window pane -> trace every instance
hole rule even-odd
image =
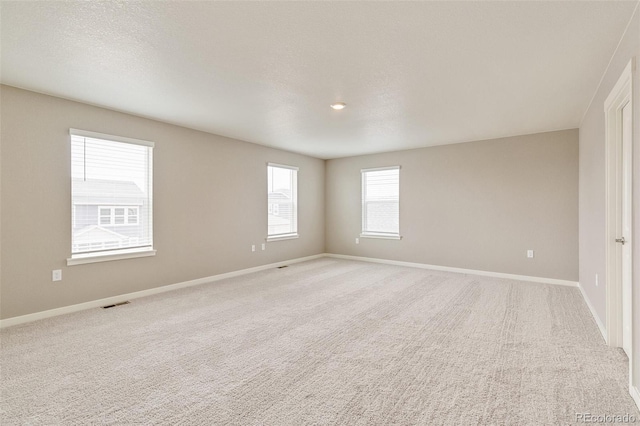
[[[285,234],[293,234],[297,233],[297,170],[289,168],[273,166],[268,166],[268,236],[273,236]]]
[[[363,221],[362,228],[364,233],[378,233],[394,235],[399,235],[399,167],[394,169],[363,171],[362,176],[363,203],[362,207],[363,217]]]
[[[127,223],[130,224],[137,224],[137,216],[138,212],[137,209],[133,208],[129,208],[128,210]]]
[[[399,211],[397,203],[373,202],[366,203],[367,230],[371,232],[399,233],[399,228],[398,215]]]
[[[72,240],[72,254],[117,248],[152,247],[152,148],[148,146],[72,135],[71,140],[72,172],[72,203],[76,213],[76,225],[73,229]],[[129,224],[134,226],[118,227],[112,226]]]
[[[114,223],[119,225],[120,224],[124,224],[125,222],[125,218],[124,213],[125,215],[125,209],[123,208],[115,208],[114,211]]]
[[[101,208],[99,209],[100,213],[100,219],[99,221],[100,225],[109,225],[111,222],[111,209],[109,208]],[[76,208],[81,206],[76,205],[72,207]]]

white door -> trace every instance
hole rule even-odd
[[[622,302],[623,348],[629,357],[631,353],[631,311],[632,307],[631,302],[632,270],[631,237],[632,205],[631,201],[632,193],[632,111],[631,101],[622,108],[622,146],[621,152],[622,156],[621,161],[621,232],[620,237],[624,239],[624,244],[621,245],[621,268],[622,290]]]

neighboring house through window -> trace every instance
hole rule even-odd
[[[294,238],[298,237],[297,230],[297,167],[269,163],[267,167],[268,175],[268,204],[267,208],[268,214],[268,233],[267,240],[271,241],[281,239]]]
[[[152,214],[152,142],[143,141],[71,129],[72,176],[72,257],[69,264],[75,259],[83,259],[111,255],[126,255],[153,251]]]
[[[362,237],[372,237],[396,239],[400,239],[399,226],[399,166],[380,168],[362,169]]]

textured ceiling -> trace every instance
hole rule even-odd
[[[371,153],[577,127],[635,8],[637,2],[281,2],[1,2],[2,83],[85,102],[235,138],[325,158]],[[337,112],[328,107],[333,101],[347,102],[347,109]]]

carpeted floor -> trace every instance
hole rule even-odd
[[[627,391],[627,361],[622,351],[606,347],[578,289],[325,258],[136,300],[130,304],[106,310],[95,309],[5,329],[1,333],[1,425],[163,424],[168,425],[514,425],[575,423],[576,413],[640,415]]]

